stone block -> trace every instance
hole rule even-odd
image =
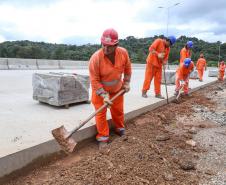
[[[218,69],[210,69],[208,73],[208,76],[211,77],[218,77]]]
[[[47,103],[51,105],[58,106],[68,105],[74,103],[82,102],[90,100],[89,99],[89,87],[90,85],[89,76],[85,75],[79,75],[77,74],[75,75],[71,73],[64,73],[58,72],[60,73],[49,72],[51,73],[34,73],[32,78],[33,94],[33,99],[38,101]]]
[[[176,70],[165,70],[166,78],[166,84],[175,84],[175,78]],[[164,84],[165,84],[164,71],[162,71],[162,78],[161,83]]]
[[[197,70],[193,70],[193,71],[190,75],[190,79],[198,79],[198,71]]]

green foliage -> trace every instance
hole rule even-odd
[[[8,41],[0,44],[0,57],[17,58],[32,58],[47,59],[82,60],[89,60],[92,54],[102,46],[98,45],[94,45],[88,44],[80,46],[73,45],[57,44],[53,44],[41,42],[33,42],[25,40],[26,41],[16,41],[10,42]],[[192,40],[194,44],[194,47],[192,51],[192,60],[196,62],[199,57],[201,51],[203,52],[208,63],[208,66],[216,66],[219,59],[219,45],[221,44],[221,56],[220,60],[225,60],[226,56],[226,43],[222,44],[219,42],[211,43],[200,40],[194,37],[190,38],[185,36],[181,36],[177,41],[175,45],[171,49],[169,60],[170,64],[178,64],[180,53],[180,51],[184,46],[188,40]],[[127,49],[129,53],[132,63],[146,63],[146,58],[148,54],[148,48],[157,37],[163,38],[163,34],[159,36],[150,37],[144,38],[136,38],[132,36],[120,40],[119,45]]]

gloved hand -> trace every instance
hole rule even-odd
[[[108,93],[105,93],[101,94],[102,99],[103,97],[104,102],[108,104],[108,105],[112,105],[113,104],[110,100],[109,95]]]
[[[158,58],[160,59],[164,59],[165,55],[165,53],[158,53]]]
[[[124,82],[123,86],[123,90],[124,89],[126,93],[130,91],[130,83],[128,82]]]

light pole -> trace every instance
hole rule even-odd
[[[220,52],[221,46],[221,42],[219,42],[219,49],[218,62],[218,68],[220,63],[221,57],[220,55],[222,54],[220,53],[221,51]]]
[[[160,6],[157,8],[164,9],[164,8],[167,9],[167,22],[166,33],[166,37],[168,37],[168,33],[169,21],[169,12],[170,8],[171,8],[180,4],[181,3],[176,3],[170,6],[164,7],[165,6]],[[168,70],[169,68],[169,62],[168,64]]]

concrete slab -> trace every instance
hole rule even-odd
[[[9,69],[8,64],[8,59],[6,58],[0,58],[0,70],[5,70]]]
[[[9,173],[15,170],[23,167],[38,157],[47,155],[60,150],[59,147],[53,139],[51,134],[51,130],[64,124],[67,130],[71,130],[94,111],[93,106],[88,104],[81,104],[72,106],[68,109],[54,107],[44,104],[38,103],[32,99],[32,74],[41,71],[35,70],[16,70],[18,71],[3,70],[0,74],[0,82],[1,86],[0,93],[0,99],[1,103],[0,110],[0,144],[1,148],[0,153],[0,177]],[[141,97],[141,92],[144,76],[144,65],[143,68],[133,68],[133,73],[131,87],[131,91],[125,95],[125,118],[128,119],[132,118],[140,114],[153,109],[166,103],[166,100],[162,100],[154,98],[153,83],[152,83],[150,91],[148,91],[148,98],[146,99]],[[94,136],[96,132],[93,118],[87,125],[74,135],[75,139],[79,141],[89,137]],[[216,81],[216,78],[208,78],[208,72],[204,72],[204,81],[200,82],[197,80],[190,80],[190,87],[194,90],[202,87]],[[53,72],[72,72],[74,73],[88,75],[88,69],[82,70],[57,70]],[[168,86],[169,97],[172,101],[175,86]],[[164,85],[162,85],[162,93],[165,97],[165,92]],[[108,119],[110,119],[110,114],[108,114]]]
[[[13,70],[18,69],[16,70],[21,69],[25,69],[23,70],[32,69],[37,69],[37,63],[36,59],[28,59],[12,58],[8,58],[8,63],[9,69],[15,69]]]
[[[60,67],[60,65],[59,62],[60,64],[59,60],[49,60],[41,59],[37,59],[38,70],[39,69],[59,69]]]
[[[60,60],[59,63],[59,68],[62,69],[75,69],[85,67],[89,66],[88,65],[88,61],[78,61],[64,60]]]

